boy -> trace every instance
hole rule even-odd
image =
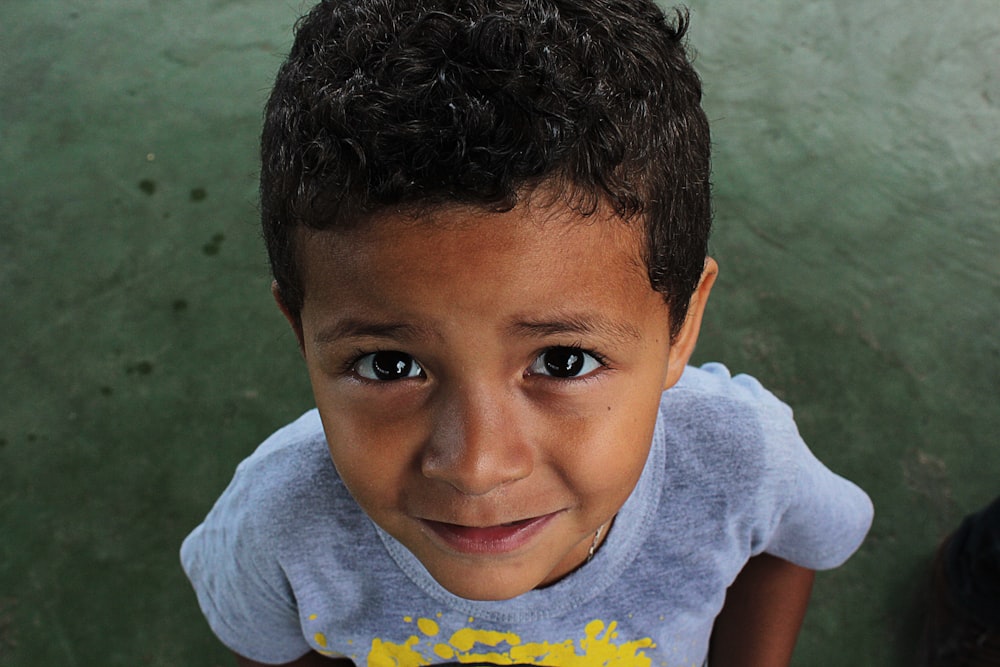
[[[339,658],[362,664],[702,665],[706,658],[725,666],[788,664],[816,569],[838,566],[859,546],[871,521],[868,496],[818,463],[798,437],[789,409],[749,377],[731,377],[721,365],[687,368],[717,269],[706,253],[710,219],[708,124],[700,107],[700,83],[682,47],[687,18],[679,12],[673,24],[645,0],[337,0],[318,4],[302,21],[267,106],[262,144],[262,217],[274,278],[273,294],[299,340],[318,407],[272,436],[239,467],[231,485],[182,548],[182,559],[210,625],[243,664],[322,665]]]

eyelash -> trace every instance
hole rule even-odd
[[[561,345],[551,346],[541,351],[536,356],[529,369],[541,360],[548,353],[556,351],[568,351],[574,354],[585,355],[591,358],[597,363],[597,367],[583,374],[567,377],[563,377],[556,375],[548,375],[540,373],[531,373],[531,375],[538,375],[552,381],[563,382],[579,382],[592,379],[593,374],[601,370],[610,368],[607,359],[598,352],[585,348],[579,343],[570,345]]]
[[[423,367],[416,360],[413,356],[396,350],[378,348],[380,349],[370,350],[356,349],[350,358],[344,365],[342,372],[347,375],[361,381],[376,384],[387,384],[398,381],[402,379],[409,379],[408,377],[389,380],[381,380],[365,377],[358,372],[358,365],[366,358],[381,354],[390,354],[394,353],[408,357],[411,363],[419,369],[422,375],[424,374]]]
[[[569,345],[556,345],[545,348],[538,352],[525,372],[525,376],[536,376],[559,382],[578,382],[590,379],[593,374],[598,371],[611,368],[605,356],[593,350],[587,349],[578,343]],[[565,377],[537,372],[531,372],[531,368],[540,362],[545,355],[555,351],[567,351],[572,354],[587,355],[598,365],[584,374]],[[419,369],[421,376],[426,377],[422,365],[411,355],[395,350],[385,349],[365,350],[358,348],[343,365],[342,373],[364,382],[376,384],[389,384],[409,377],[379,380],[363,376],[358,371],[358,366],[365,358],[380,354],[388,354],[395,353],[408,357],[411,363]]]
[[[572,350],[590,355],[604,367],[610,367],[608,359],[603,355],[595,350],[586,348],[581,343],[576,343],[569,345],[562,345],[552,346],[542,351],[544,352],[554,349],[567,348]]]

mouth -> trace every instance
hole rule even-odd
[[[449,549],[463,554],[476,555],[498,555],[513,552],[527,545],[559,512],[553,513],[491,526],[476,527],[422,519],[423,525]]]

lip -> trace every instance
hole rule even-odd
[[[553,513],[500,525],[475,527],[421,519],[423,525],[451,550],[464,554],[475,555],[499,555],[513,552],[526,546],[559,512]]]

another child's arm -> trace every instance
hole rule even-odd
[[[296,660],[276,667],[353,667],[354,663],[348,659],[344,658],[328,658],[312,651]],[[236,654],[236,659],[238,667],[275,667],[256,662]]]
[[[813,586],[814,572],[773,556],[763,554],[749,560],[728,590],[724,606],[715,623],[710,650],[710,663],[732,667],[788,667]]]

